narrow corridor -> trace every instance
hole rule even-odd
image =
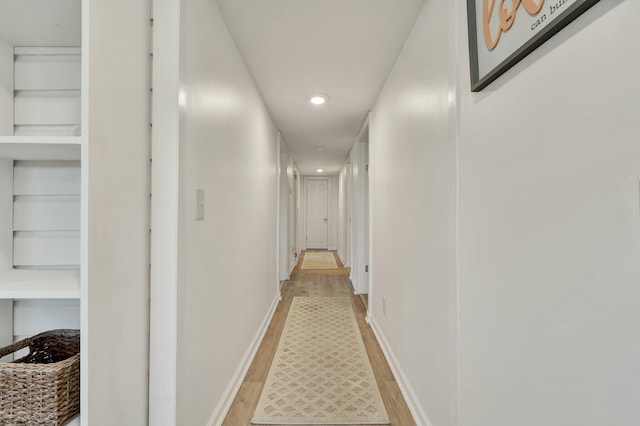
[[[353,287],[349,278],[349,268],[344,267],[338,256],[333,252],[339,268],[332,270],[304,270],[300,269],[305,253],[304,250],[289,280],[282,283],[282,299],[277,308],[262,342],[237,395],[224,421],[224,426],[242,426],[249,425],[268,374],[285,322],[293,297],[350,297],[360,330],[388,416],[393,426],[408,426],[416,425],[381,349],[370,327],[365,320],[366,310],[361,297],[354,294]]]

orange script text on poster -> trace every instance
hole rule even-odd
[[[545,0],[539,0],[539,4],[534,0],[510,0],[512,4],[510,11],[504,7],[505,0],[500,0],[498,10],[499,18],[499,27],[494,39],[492,35],[490,26],[494,13],[496,0],[483,0],[483,20],[484,36],[486,45],[489,50],[493,50],[498,44],[501,36],[503,32],[509,30],[512,26],[514,22],[520,6],[522,4],[528,13],[532,15],[539,13],[543,6]]]

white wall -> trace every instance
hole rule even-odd
[[[637,19],[640,14],[640,1],[602,1],[479,94],[470,93],[464,7],[457,11],[460,97],[460,401],[461,426],[547,425],[552,426],[632,425],[640,423],[640,315],[640,225],[639,200],[640,158],[640,44],[637,37]]]
[[[405,395],[419,424],[439,426],[456,426],[456,278],[455,249],[456,227],[456,144],[450,128],[451,52],[446,40],[452,33],[451,2],[443,0],[429,0],[425,5],[372,111],[369,136],[371,212],[371,284],[370,305],[373,326],[405,391]],[[386,298],[386,315],[382,310]]]
[[[13,135],[13,121],[14,75],[13,65],[14,61],[13,47],[0,39],[0,136],[5,135]]]
[[[84,101],[89,113],[83,117],[84,133],[89,143],[83,147],[83,210],[83,232],[87,233],[83,249],[82,352],[83,424],[95,426],[106,425],[142,425],[148,423],[148,373],[149,275],[150,113],[149,2],[141,0],[91,0],[91,7],[83,10],[86,20],[84,40],[91,53],[87,58],[88,73],[83,85]]]
[[[348,240],[350,236],[351,229],[350,224],[351,192],[351,177],[350,173],[351,163],[347,162],[342,167],[338,176],[338,248],[337,250],[340,257],[345,266],[350,266],[350,255],[348,245]]]
[[[368,294],[367,275],[365,269],[369,262],[367,258],[367,252],[366,205],[367,201],[366,190],[366,170],[368,145],[368,129],[367,134],[356,143],[350,153],[351,163],[351,194],[352,226],[351,267],[350,277],[356,294]]]
[[[419,422],[443,425],[459,424],[464,426],[636,424],[639,417],[640,350],[638,306],[640,299],[640,202],[640,125],[636,117],[640,107],[640,45],[633,40],[634,17],[640,16],[640,3],[619,1],[601,2],[479,94],[470,93],[465,7],[441,0],[428,1],[373,111],[371,122],[372,247],[373,325],[390,357]],[[387,314],[382,313],[382,298],[386,298]],[[456,372],[456,348],[459,352],[459,368]]]
[[[328,238],[329,250],[337,250],[338,246],[338,224],[339,220],[338,211],[339,205],[338,190],[339,184],[338,175],[333,175],[329,177],[329,217],[328,230],[329,234]]]
[[[221,418],[221,405],[231,400],[234,383],[242,378],[239,369],[250,354],[250,348],[277,297],[277,226],[278,154],[277,131],[220,15],[216,2],[207,0],[181,1],[180,16],[180,83],[182,104],[180,122],[180,149],[177,342],[177,425],[203,425]],[[205,220],[195,221],[196,188],[205,189]]]
[[[296,197],[296,179],[294,179],[294,171],[295,165],[290,155],[288,154],[286,144],[280,134],[279,193],[279,236],[280,240],[279,253],[279,277],[280,281],[289,279],[289,273],[296,264]]]

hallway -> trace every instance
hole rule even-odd
[[[414,421],[381,349],[370,327],[365,321],[366,311],[360,296],[354,295],[353,287],[349,278],[349,268],[345,268],[336,253],[333,251],[339,270],[300,270],[306,251],[304,251],[291,275],[291,279],[284,282],[281,289],[282,297],[259,349],[223,424],[227,426],[240,426],[249,425],[266,379],[283,329],[289,308],[294,297],[350,297],[365,346],[392,426],[404,426],[416,425]]]
[[[478,12],[496,1],[482,0],[0,0],[0,347],[52,328],[80,329],[80,426],[209,426],[246,425],[250,420],[276,348],[288,312],[317,295],[342,295],[342,310],[355,309],[360,328],[351,321],[351,335],[363,334],[389,415],[395,424],[427,426],[640,426],[640,119],[640,45],[637,34],[640,0],[497,1],[493,15]],[[496,67],[495,80],[481,90],[471,81],[525,36],[532,42],[546,41],[508,69]],[[332,251],[352,270],[333,273],[293,270],[305,250],[312,247]],[[501,47],[489,48],[484,32],[499,29]],[[366,324],[362,300],[354,292],[368,294]],[[546,4],[534,17],[525,6]]]

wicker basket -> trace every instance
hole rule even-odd
[[[12,345],[0,349],[0,358],[29,346],[29,354],[10,363],[0,363],[0,425],[61,425],[79,412],[80,398],[80,353],[80,335],[78,330],[52,330],[20,341]]]

